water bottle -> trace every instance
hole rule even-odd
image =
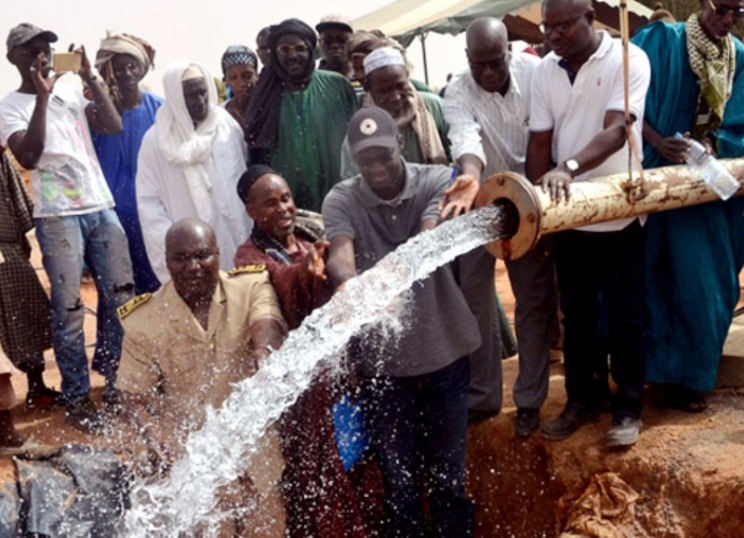
[[[696,140],[688,139],[691,145],[690,157],[686,161],[689,166],[695,169],[702,180],[711,187],[714,192],[723,200],[727,200],[737,192],[740,187],[740,183],[735,179],[724,165],[707,152],[705,146]],[[674,138],[681,139],[685,139],[682,134],[676,133]]]

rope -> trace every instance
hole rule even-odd
[[[629,45],[630,31],[628,6],[625,1],[621,1],[619,5],[620,29],[623,52],[624,94],[624,108],[626,135],[628,142],[629,149],[628,154],[628,174],[627,193],[629,204],[645,196],[645,179],[639,147],[635,138],[632,128],[633,122],[630,115],[629,102]],[[634,158],[639,164],[639,177],[638,181],[634,181],[633,172],[633,164]]]

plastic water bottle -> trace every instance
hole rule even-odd
[[[686,160],[687,164],[697,170],[700,178],[711,187],[714,192],[723,200],[727,200],[737,192],[741,186],[739,182],[735,179],[724,165],[707,152],[705,146],[696,140],[688,139],[691,144],[691,148],[690,157]],[[674,138],[681,139],[685,139],[682,134],[676,133]]]

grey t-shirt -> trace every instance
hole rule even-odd
[[[449,265],[445,265],[424,280],[413,285],[413,298],[408,330],[400,338],[381,345],[379,337],[374,330],[360,338],[359,347],[361,373],[368,376],[379,374],[398,377],[414,376],[434,372],[477,349],[481,344],[476,320],[468,307]],[[361,273],[373,266],[386,255],[420,231],[422,219],[438,217],[437,205],[442,196],[451,175],[451,168],[438,165],[422,165],[405,163],[406,179],[404,189],[396,199],[387,201],[380,198],[371,190],[360,174],[334,186],[324,200],[322,211],[328,240],[341,235],[353,239],[357,272]]]

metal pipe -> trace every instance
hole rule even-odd
[[[495,203],[502,205],[514,205],[519,223],[513,236],[489,243],[486,248],[495,256],[507,260],[519,258],[531,250],[543,235],[607,221],[674,209],[719,200],[718,196],[699,178],[696,170],[686,166],[669,166],[644,171],[645,180],[643,193],[636,195],[630,190],[639,184],[637,177],[630,186],[627,172],[573,183],[570,188],[570,202],[554,203],[548,195],[519,174],[508,172],[497,173],[489,177],[481,188],[475,203],[476,208]],[[744,195],[744,158],[720,160],[743,187],[734,196]]]

